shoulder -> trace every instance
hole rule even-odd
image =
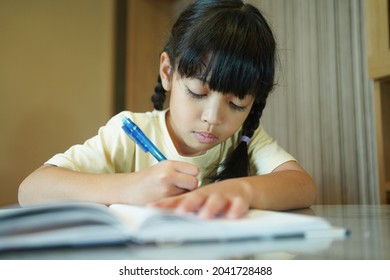
[[[276,140],[271,137],[264,129],[262,126],[259,126],[252,138],[249,145],[249,152],[252,164],[256,167],[253,173],[258,174],[266,174],[272,172],[276,168],[282,164],[289,161],[296,161],[296,159],[279,145]]]
[[[124,117],[129,118],[142,130],[144,134],[152,140],[157,140],[160,138],[170,137],[166,126],[165,117],[167,110],[161,111],[155,110],[153,111],[140,113],[138,112],[124,111],[119,113],[110,119],[107,124],[104,128],[107,132],[113,130],[122,132],[122,126],[123,126],[122,120]],[[123,133],[120,135],[124,135]]]
[[[162,120],[165,120],[165,116],[166,110],[162,111],[153,110],[155,111],[141,112],[123,111],[117,114],[110,119],[107,124],[108,126],[121,124],[124,117],[130,118],[133,121],[139,126],[142,127],[147,126],[153,123],[156,124],[161,123]]]
[[[274,140],[265,130],[260,124],[259,126],[255,131],[250,141],[250,146],[257,146],[261,145],[261,146],[269,144],[270,144],[275,141]]]
[[[285,155],[285,152],[283,148],[279,146],[278,142],[272,137],[268,134],[262,126],[259,126],[259,127],[255,132],[249,143],[249,148],[248,146],[249,154],[251,155],[258,158],[259,157],[269,157],[280,156],[281,154]]]

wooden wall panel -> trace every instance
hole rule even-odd
[[[390,109],[390,35],[390,29],[389,0],[378,0],[376,1],[366,1],[367,36],[369,76],[374,82],[375,115],[376,125],[376,131],[378,162],[378,169],[381,203],[390,203]]]
[[[129,0],[128,5],[128,41],[127,66],[126,103],[126,109],[138,112],[150,111],[154,108],[150,99],[154,91],[158,77],[159,57],[164,45],[173,20],[175,0],[156,1],[158,0]]]

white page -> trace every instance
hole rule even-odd
[[[246,216],[235,220],[220,218],[208,220],[203,220],[197,219],[194,215],[184,216],[169,213],[155,209],[126,205],[115,204],[109,207],[120,219],[130,227],[134,237],[137,242],[175,242],[217,240],[226,240],[252,238],[273,238],[295,236],[304,236],[306,232],[315,232],[333,229],[332,226],[324,219],[318,217],[282,212],[255,210],[249,211]]]

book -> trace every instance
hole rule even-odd
[[[39,250],[14,250],[0,251],[0,260],[37,260],[41,259],[45,260],[49,259],[66,260],[72,259],[83,260],[105,260],[109,259],[144,260],[200,260],[223,259],[248,259],[257,256],[261,259],[290,259],[292,258],[305,259],[307,255],[310,260],[321,252],[328,250],[336,242],[342,241],[343,237],[326,237],[324,238],[294,238],[272,239],[263,240],[259,239],[234,240],[218,242],[194,242],[175,244],[149,245],[145,245],[133,243],[110,246],[96,246],[92,247],[80,246],[76,247],[44,248],[39,248]]]
[[[44,204],[21,208],[4,209],[0,210],[0,251],[11,250],[23,250],[37,248],[95,246],[135,243],[140,244],[162,244],[223,241],[235,241],[256,239],[265,240],[284,238],[304,238],[342,236],[346,234],[346,229],[333,227],[328,221],[320,217],[292,213],[260,210],[250,210],[243,218],[231,220],[223,218],[206,220],[198,219],[194,214],[176,214],[170,211],[144,207],[116,204],[108,206],[93,203],[77,202],[68,202],[66,203]]]

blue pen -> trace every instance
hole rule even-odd
[[[130,138],[138,145],[142,148],[145,153],[149,152],[159,161],[166,160],[166,158],[157,148],[147,137],[137,125],[127,117],[123,117],[122,121],[123,123],[122,129],[123,127],[123,129]]]

